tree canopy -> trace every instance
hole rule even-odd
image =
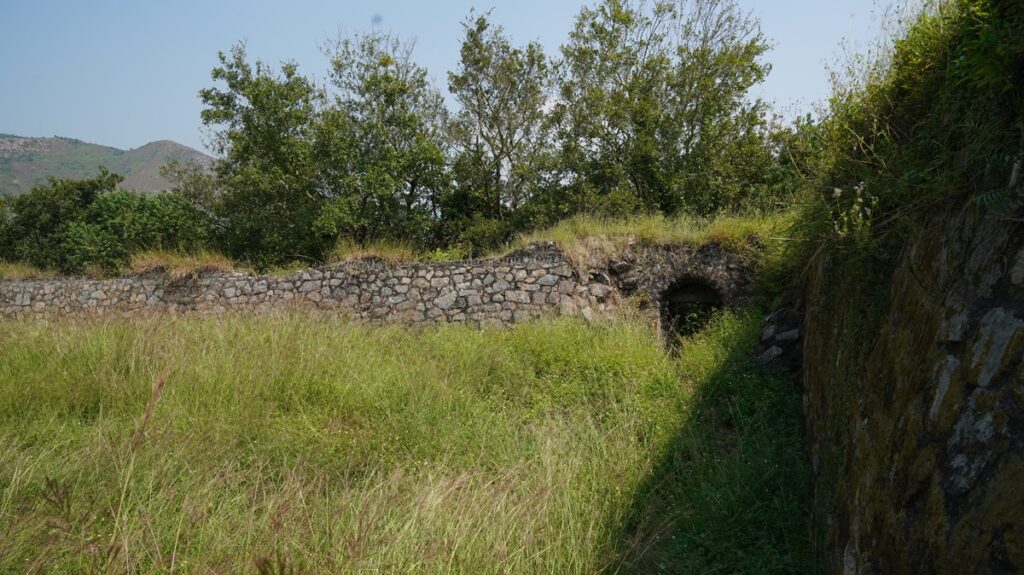
[[[775,129],[764,104],[749,93],[770,71],[761,58],[769,46],[754,19],[731,0],[604,0],[581,11],[557,58],[546,54],[537,41],[516,46],[489,14],[471,12],[464,21],[458,65],[446,76],[453,111],[425,68],[415,62],[413,44],[380,32],[341,37],[324,50],[330,66],[323,80],[314,80],[289,61],[275,67],[248,57],[244,43],[222,53],[211,75],[213,86],[200,90],[201,118],[218,159],[212,174],[188,165],[169,165],[163,173],[174,183],[173,197],[207,229],[153,232],[162,239],[143,242],[174,243],[171,237],[188,236],[261,269],[295,261],[324,262],[339,243],[401,242],[420,250],[442,249],[467,256],[495,248],[517,234],[581,212],[618,217],[638,212],[711,216],[724,211],[765,209],[784,188],[778,181],[789,170],[778,152],[794,139]],[[99,222],[89,209],[126,214],[155,209],[176,210],[168,196],[152,201],[111,192],[117,176],[104,172],[93,181],[59,182],[0,208],[0,232],[21,238],[2,256],[24,258],[44,266],[81,267],[60,259],[54,245],[73,245],[90,260],[123,258],[103,242],[125,242],[127,216],[118,216],[94,230],[70,222]]]

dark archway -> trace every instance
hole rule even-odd
[[[671,284],[661,295],[659,302],[662,331],[670,345],[674,345],[680,337],[685,337],[701,331],[710,321],[716,312],[724,306],[723,298],[717,290],[706,282],[693,278],[682,278]]]

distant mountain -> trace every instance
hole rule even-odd
[[[0,195],[16,195],[28,192],[34,186],[47,184],[47,177],[80,179],[95,176],[101,165],[126,178],[119,187],[149,192],[155,192],[168,189],[171,185],[160,176],[160,168],[173,159],[183,163],[190,161],[209,166],[214,162],[212,158],[196,150],[169,140],[156,141],[132,150],[122,150],[63,137],[39,138],[0,134]]]

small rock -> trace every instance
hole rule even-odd
[[[783,352],[782,348],[776,346],[772,346],[761,354],[757,359],[759,363],[763,365],[771,362],[777,359],[781,356]]]
[[[513,291],[505,293],[506,300],[511,302],[518,303],[530,303],[531,299],[529,292],[525,291]]]
[[[1024,248],[1017,252],[1015,262],[1010,272],[1010,279],[1012,284],[1016,286],[1020,286],[1024,285]]]
[[[799,339],[800,335],[800,329],[793,329],[788,331],[783,332],[775,336],[775,341],[780,342],[786,342],[795,341]]]
[[[627,273],[635,267],[631,263],[623,260],[621,260],[611,264],[610,269],[613,273],[617,275],[621,275]]]

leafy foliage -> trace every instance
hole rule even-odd
[[[523,47],[513,47],[500,26],[494,26],[485,15],[471,16],[463,23],[465,34],[462,44],[458,69],[448,74],[449,90],[462,107],[450,126],[454,157],[452,165],[453,189],[445,204],[445,216],[451,236],[474,249],[491,249],[508,238],[512,231],[525,226],[529,210],[523,209],[532,201],[537,201],[546,188],[551,149],[544,107],[549,96],[552,82],[551,67],[539,44],[534,41]]]
[[[14,258],[41,268],[55,268],[67,271],[78,271],[69,267],[64,254],[64,243],[69,237],[69,230],[74,224],[84,222],[89,208],[101,193],[113,191],[122,178],[103,169],[97,177],[86,180],[61,180],[51,179],[49,186],[37,187],[27,194],[16,197],[9,202],[10,215],[4,232],[11,240],[7,249]]]
[[[216,242],[230,255],[263,269],[295,260],[324,261],[335,243],[409,242],[421,251],[452,250],[469,255],[493,249],[520,233],[581,212],[613,217],[640,212],[708,216],[740,209],[772,209],[789,172],[781,166],[778,143],[762,102],[748,98],[749,88],[764,79],[769,68],[758,60],[768,46],[756,23],[731,0],[708,0],[680,4],[634,0],[606,0],[594,8],[584,8],[559,63],[551,60],[536,42],[516,47],[486,13],[466,18],[458,67],[448,75],[448,89],[460,108],[453,115],[412,56],[412,46],[380,32],[341,39],[330,49],[330,85],[323,90],[299,73],[294,63],[285,62],[277,72],[262,62],[248,63],[242,44],[222,58],[212,77],[225,86],[202,90],[204,124],[215,129],[214,145],[221,158],[213,187],[192,176],[183,195],[214,217]]]
[[[801,223],[804,235],[829,245],[884,258],[900,247],[904,231],[930,211],[953,205],[1011,212],[1021,207],[1022,193],[1020,174],[1024,152],[1024,10],[1017,3],[994,0],[950,0],[922,13],[895,43],[890,54],[868,70],[865,83],[838,87],[831,101],[831,113],[817,128],[812,143],[817,153],[810,160],[815,199]]]
[[[764,79],[770,69],[758,59],[769,48],[756,23],[729,0],[686,2],[607,0],[592,8],[584,8],[562,52],[565,61],[555,113],[563,163],[571,175],[574,200],[582,209],[595,198],[618,197],[606,206],[619,206],[624,212],[640,209],[671,214],[681,212],[707,215],[744,206],[769,185],[764,176],[773,162],[763,104],[746,96],[750,87]]]
[[[333,149],[323,166],[333,174],[325,183],[331,190],[331,202],[320,221],[331,233],[352,238],[359,242],[402,239],[424,244],[430,240],[431,217],[436,214],[445,185],[444,127],[447,115],[441,94],[427,81],[427,71],[412,61],[412,46],[403,44],[396,38],[375,33],[338,42],[332,57],[331,81],[338,92],[332,112],[336,124],[351,128],[349,145]],[[344,129],[335,129],[334,134],[344,134]]]
[[[319,258],[331,244],[330,240],[312,232],[321,202],[314,151],[318,117],[324,95],[311,81],[300,75],[296,63],[289,62],[282,65],[278,74],[261,62],[247,63],[244,45],[238,45],[228,54],[220,53],[220,64],[212,73],[213,80],[223,81],[227,89],[209,88],[201,91],[200,96],[206,107],[202,112],[203,123],[208,126],[221,126],[211,143],[222,159],[216,164],[220,193],[214,206],[214,215],[224,224],[218,241],[229,256],[251,260],[260,266],[299,256]]]
[[[133,253],[147,249],[197,250],[206,244],[210,226],[201,212],[180,196],[165,193],[149,196],[137,192],[114,190],[121,177],[103,169],[96,178],[85,180],[51,180],[50,186],[34,188],[30,193],[11,199],[0,230],[5,248],[0,257],[26,262],[40,268],[57,269],[64,273],[80,273],[91,267],[96,267],[108,273],[118,272]]]
[[[0,256],[72,272],[96,265],[112,273],[137,251],[215,249],[243,265],[262,270],[329,261],[336,246],[400,244],[420,253],[472,256],[494,250],[517,236],[581,213],[606,218],[644,214],[712,216],[740,211],[772,211],[793,192],[796,169],[785,153],[800,138],[779,130],[767,117],[765,105],[747,94],[770,70],[760,59],[768,46],[755,21],[731,0],[657,1],[605,0],[582,10],[559,61],[550,58],[536,41],[516,47],[488,14],[471,13],[464,22],[459,64],[447,77],[447,88],[459,108],[452,114],[425,69],[414,62],[412,44],[378,32],[341,38],[325,50],[331,66],[324,86],[307,77],[290,61],[275,67],[249,59],[243,43],[222,54],[211,75],[214,85],[200,91],[202,121],[211,131],[211,146],[219,157],[211,174],[198,164],[172,162],[160,172],[174,188],[153,200],[129,193],[109,193],[96,205],[70,188],[5,208],[16,216],[0,214],[0,236],[9,237]]]

